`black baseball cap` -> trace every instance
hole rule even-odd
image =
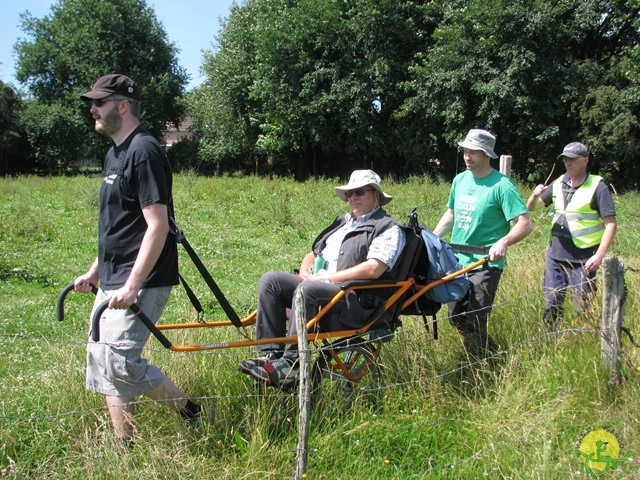
[[[126,76],[121,74],[110,74],[101,77],[95,82],[91,90],[81,95],[81,100],[92,100],[104,98],[113,95],[118,95],[128,97],[136,100],[140,100],[140,92],[137,86],[133,80]]]

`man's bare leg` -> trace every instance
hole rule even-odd
[[[145,394],[149,398],[167,405],[171,408],[177,411],[181,411],[186,406],[188,399],[170,378],[166,377],[162,384]]]
[[[114,435],[117,439],[128,440],[132,439],[134,432],[133,417],[135,408],[135,404],[129,399],[117,396],[106,396],[105,398],[109,411],[114,431]]]

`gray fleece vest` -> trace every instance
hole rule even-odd
[[[379,209],[365,222],[357,227],[346,235],[341,245],[339,257],[337,263],[337,270],[343,270],[366,261],[369,249],[372,242],[378,235],[394,225],[399,225],[397,221],[388,215],[383,209]],[[361,327],[383,311],[385,298],[376,294],[370,290],[349,291],[345,297],[346,307],[341,309],[339,321],[344,325],[354,328]],[[347,223],[344,215],[336,218],[334,222],[322,232],[314,242],[312,250],[316,254],[322,251],[326,245],[328,237]],[[379,279],[395,278],[398,263],[397,261],[393,268],[386,271]]]

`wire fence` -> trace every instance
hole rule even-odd
[[[383,391],[410,388],[416,385],[439,381],[443,378],[467,369],[471,369],[495,358],[503,358],[529,346],[542,343],[559,336],[576,335],[602,336],[602,331],[598,328],[572,328],[568,327],[554,332],[541,331],[515,342],[484,358],[458,365],[454,368],[434,374],[408,380],[396,381],[387,381],[383,384],[375,386],[375,390]],[[47,413],[35,415],[21,415],[17,414],[0,415],[0,423],[16,426],[36,422],[107,413],[108,407],[101,407],[77,409],[59,413]],[[33,334],[26,331],[12,334],[0,334],[0,342],[22,342],[21,350],[28,350],[31,345],[46,343],[63,347],[81,348],[88,343],[84,341],[59,339],[52,335]],[[273,398],[274,394],[257,388],[255,393],[249,393],[229,395],[209,395],[189,398],[197,401],[210,402],[241,402],[253,398]],[[491,443],[462,459],[456,459],[446,464],[443,468],[454,468],[459,465],[490,455],[494,455],[497,450],[509,448],[514,438],[510,438],[498,443]],[[523,304],[539,302],[540,291],[529,291],[517,296],[512,296],[492,306],[493,312]],[[629,369],[638,374],[637,360],[633,350],[638,347],[634,339],[633,332],[627,329],[630,345],[622,347],[622,355]],[[405,337],[410,337],[424,333],[425,327],[420,321],[415,324],[404,326],[389,334],[396,341],[403,342]],[[230,362],[239,354],[232,349],[218,349],[193,352],[169,353],[171,355],[200,355],[217,356]],[[168,353],[166,349],[159,348],[152,338],[145,348],[146,353]],[[549,398],[551,402],[561,403],[564,397],[572,393],[571,389],[556,392],[555,398]],[[534,424],[522,432],[521,439],[525,440],[534,434],[540,424]],[[298,397],[296,390],[288,392],[278,392],[274,398],[291,397]],[[426,325],[433,329],[435,321],[448,324],[448,318],[442,315],[436,320],[429,320]],[[129,404],[141,405],[156,402],[146,398],[139,398]],[[468,422],[468,419],[447,418],[446,422]],[[420,478],[433,469],[414,474],[413,478]],[[323,347],[310,349],[311,355],[317,355]],[[533,407],[542,410],[549,407],[545,404]],[[436,426],[441,422],[430,422],[425,427]],[[311,460],[315,452],[312,448],[308,453]],[[364,344],[373,341],[363,337]],[[170,399],[165,402],[172,402],[179,399]],[[264,453],[264,457],[269,458],[270,454]],[[442,470],[443,466],[439,465],[437,469]],[[541,315],[536,321],[541,322]]]
[[[486,357],[477,359],[466,364],[440,374],[406,382],[398,382],[388,383],[375,388],[381,390],[407,386],[416,383],[426,383],[474,366],[515,351],[529,344],[537,343],[550,338],[554,338],[568,334],[579,334],[602,335],[602,330],[595,328],[565,328],[550,332],[544,332],[513,344],[507,348],[494,352]],[[395,339],[402,341],[403,336],[413,335],[417,331],[421,332],[426,328],[428,332],[433,329],[436,322],[441,324],[449,321],[449,317],[440,315],[439,318],[428,319],[424,324],[408,327],[402,327],[394,332],[388,332],[376,335],[374,339],[369,339],[369,333],[362,334],[361,344],[365,345],[376,342],[377,340],[388,341]],[[81,347],[87,345],[87,341],[65,340],[43,335],[34,335],[27,332],[9,334],[0,334],[0,338],[18,340],[25,342],[39,343],[43,342],[54,345]],[[523,303],[530,297],[538,297],[539,293],[528,293],[516,296],[512,296],[506,300],[492,305],[492,310],[496,310],[510,305]],[[231,349],[212,349],[193,352],[174,352],[170,355],[194,355],[237,356]],[[149,353],[167,353],[166,349],[156,347],[152,338],[144,350]],[[257,396],[264,396],[264,394],[257,394],[253,395],[201,397],[205,399],[216,399],[245,398]],[[70,413],[48,416],[39,416],[23,418],[22,420],[30,418],[42,419],[73,415],[79,413],[75,411]],[[635,341],[635,337],[631,331],[625,327],[626,333],[632,347],[640,347]],[[330,347],[319,346],[315,348],[310,347],[310,354],[315,355]],[[151,400],[141,400],[130,403],[145,403],[152,402]],[[629,351],[631,349],[627,348],[622,351],[630,358]],[[0,420],[14,418],[11,416],[0,416]],[[101,410],[101,408],[88,410],[90,411]],[[594,281],[602,277],[600,274]]]

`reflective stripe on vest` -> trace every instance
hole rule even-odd
[[[597,212],[591,208],[591,201],[598,185],[602,179],[600,176],[590,175],[585,181],[574,193],[565,210],[562,188],[562,177],[555,181],[553,185],[554,208],[555,208],[553,223],[557,222],[563,214],[566,219],[566,224],[572,237],[574,244],[579,248],[586,248],[595,246],[601,243],[604,231],[604,221]]]

